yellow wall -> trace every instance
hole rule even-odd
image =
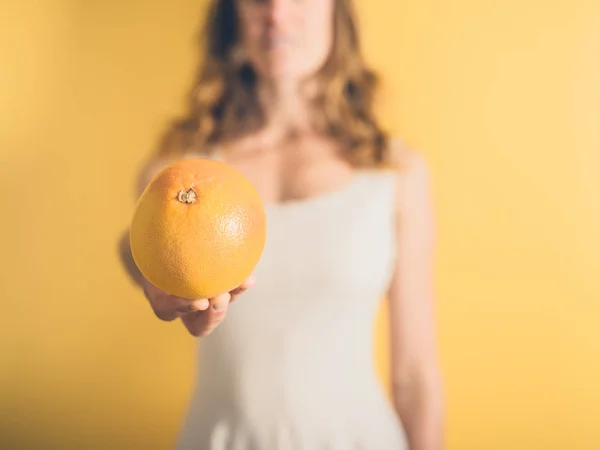
[[[539,449],[600,449],[600,332],[596,322],[599,315],[600,211],[600,4],[597,0],[527,1],[456,0],[452,2],[364,0],[361,5],[367,52],[373,64],[384,72],[390,95],[383,105],[387,124],[427,155],[434,176],[439,235],[437,283],[439,338],[447,395],[448,450]],[[0,299],[0,448],[123,449],[171,448],[192,383],[193,344],[181,325],[159,322],[126,278],[118,263],[114,244],[132,212],[132,180],[138,164],[153,144],[166,118],[178,111],[194,67],[192,36],[200,22],[201,0],[103,2],[4,0],[0,24],[2,66],[0,78],[0,250]],[[387,361],[379,348],[379,367]]]

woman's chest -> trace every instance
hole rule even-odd
[[[304,139],[299,141],[286,142],[279,145],[259,145],[255,143],[241,142],[228,148],[221,159],[241,171],[250,181],[259,192],[265,203],[281,203],[311,198],[332,191],[348,183],[355,170],[344,160],[340,150],[337,146],[326,140],[320,139]]]
[[[349,319],[351,324],[356,311],[368,318],[389,285],[395,257],[395,231],[390,207],[384,201],[384,196],[370,196],[362,181],[332,196],[281,206],[268,207],[267,212],[267,242],[261,258],[254,271],[258,283],[244,297],[244,301],[237,306],[235,318],[230,323],[235,323],[238,319],[242,321],[254,310],[261,309],[261,326],[279,326],[283,324],[313,323],[314,312],[319,311],[322,318],[327,315],[328,321]]]

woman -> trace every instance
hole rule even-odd
[[[161,168],[178,159],[190,157],[215,157],[241,170],[258,189],[266,205],[269,232],[263,256],[252,277],[235,290],[212,299],[184,300],[157,289],[138,272],[125,245],[124,259],[134,278],[139,281],[157,316],[163,320],[180,319],[193,336],[202,336],[198,359],[198,382],[178,444],[179,449],[297,449],[434,450],[442,448],[441,384],[434,342],[432,279],[433,225],[428,169],[422,157],[386,136],[371,111],[376,80],[362,58],[350,0],[214,0],[202,41],[208,43],[204,62],[191,98],[188,116],[172,125],[158,153],[151,158],[140,176],[139,193]],[[373,367],[371,329],[380,299],[387,293],[390,305],[394,407],[390,406],[380,388]],[[243,298],[230,307],[230,303],[245,291]]]

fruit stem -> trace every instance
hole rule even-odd
[[[178,194],[177,200],[181,202],[181,203],[185,203],[190,204],[195,203],[198,197],[196,192],[191,188],[186,192],[183,188]]]

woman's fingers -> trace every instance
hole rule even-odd
[[[204,299],[191,300],[179,299],[184,301],[182,302],[178,302],[179,306],[177,308],[178,311],[184,314],[199,311],[204,311],[208,309],[210,305],[209,299],[202,298]]]
[[[145,279],[143,287],[144,293],[149,301],[157,317],[162,320],[167,321],[171,321],[183,315],[193,312],[206,310],[209,306],[209,299],[201,299],[191,300],[182,298],[168,293],[162,290]]]
[[[231,297],[230,293],[225,293],[210,300],[210,305],[207,309],[185,314],[180,318],[190,333],[195,336],[207,336],[220,324],[225,317]]]
[[[229,304],[255,284],[255,280],[254,276],[249,276],[240,286],[228,293],[223,294],[209,300],[202,299],[197,301],[197,311],[189,311],[188,313],[181,315],[181,320],[191,334],[197,337],[206,336],[212,333],[217,326],[222,322],[226,315]]]
[[[253,286],[255,284],[256,280],[254,276],[250,276],[239,286],[235,289],[230,292],[231,296],[231,303],[247,290]]]
[[[163,320],[169,321],[188,313],[207,310],[209,306],[209,299],[203,299],[190,300],[168,294],[161,294],[155,296],[152,302],[153,307],[157,316]]]
[[[242,284],[232,291],[210,299],[203,299],[189,300],[165,292],[148,282],[145,283],[144,291],[151,304],[156,316],[163,321],[172,321],[180,317],[190,333],[195,336],[205,336],[211,333],[222,321],[226,314],[229,304],[240,296],[255,284],[255,277],[250,275]]]

